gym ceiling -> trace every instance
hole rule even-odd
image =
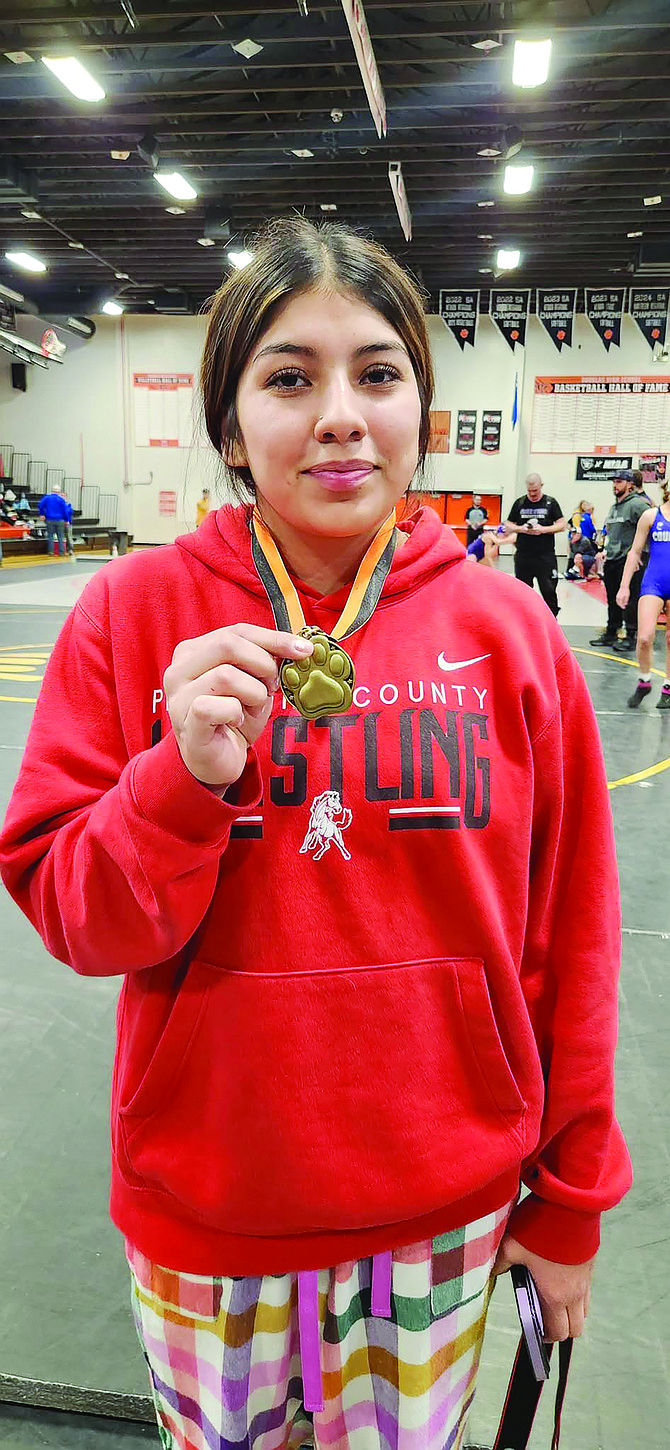
[[[488,287],[495,281],[497,248],[519,248],[520,266],[503,274],[503,286],[612,285],[667,282],[670,268],[670,0],[516,0],[478,5],[454,0],[363,0],[386,106],[387,135],[378,137],[341,0],[231,0],[218,8],[188,0],[0,0],[0,284],[28,295],[43,312],[89,313],[114,297],[130,312],[197,312],[231,268],[228,250],[242,251],[252,229],[266,218],[293,212],[361,227],[381,241],[424,282],[436,311],[441,287]],[[553,41],[549,77],[544,85],[522,90],[511,82],[515,41],[547,38]],[[42,61],[43,57],[76,56],[106,93],[97,104],[76,100]],[[508,155],[534,169],[532,190],[524,196],[505,195],[502,181]],[[389,178],[389,163],[400,163],[412,221],[412,241],[405,239]],[[198,193],[194,200],[176,201],[153,179],[155,170],[180,173]],[[5,251],[36,253],[49,270],[34,278],[5,260]]]

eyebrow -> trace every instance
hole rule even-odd
[[[300,355],[311,358],[318,358],[318,350],[309,346],[290,342],[284,342],[268,346],[260,350],[256,355],[255,362],[267,355],[287,353],[293,355]],[[367,344],[357,349],[353,355],[354,359],[375,353],[390,351],[402,352],[405,357],[409,356],[405,347],[399,342],[386,341]]]

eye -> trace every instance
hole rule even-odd
[[[273,376],[269,377],[264,387],[278,387],[281,393],[287,393],[294,392],[300,380],[304,383],[309,383],[309,378],[305,378],[305,373],[300,373],[300,368],[294,367],[281,368],[280,373],[273,373]]]
[[[373,367],[369,367],[364,376],[374,384],[385,383],[396,383],[400,376],[400,372],[389,363],[374,363]]]

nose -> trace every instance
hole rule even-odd
[[[314,435],[318,441],[326,441],[334,439],[341,442],[364,437],[369,429],[358,398],[347,378],[334,378],[316,401],[320,404],[320,414],[315,424]]]

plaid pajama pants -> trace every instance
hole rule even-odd
[[[126,1252],[131,1272],[131,1305],[148,1370],[163,1450],[294,1450],[315,1445],[317,1450],[460,1450],[474,1391],[497,1250],[512,1204],[454,1231],[377,1258],[349,1262],[309,1275],[288,1274],[238,1278],[211,1277],[182,1273],[153,1264],[126,1240]],[[301,1299],[306,1280],[312,1281],[318,1409],[306,1410],[307,1309]],[[382,1260],[388,1259],[387,1303],[384,1309],[383,1262],[377,1284],[374,1277]]]

